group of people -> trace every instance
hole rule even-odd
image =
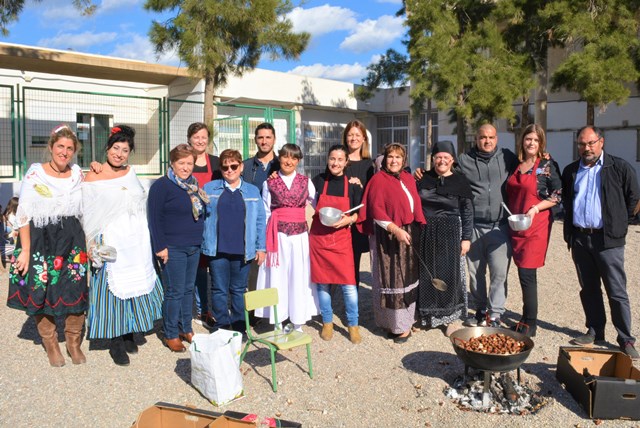
[[[328,149],[326,171],[310,179],[297,171],[303,153],[295,144],[284,144],[275,155],[275,127],[265,122],[255,129],[256,156],[243,160],[238,150],[226,149],[217,157],[209,154],[210,132],[203,122],[190,125],[186,142],[170,150],[168,171],[146,191],[127,162],[134,149],[135,130],[123,124],[112,128],[106,146],[106,163],[93,163],[86,177],[72,159],[79,149],[78,138],[66,124],[53,129],[48,145],[50,161],[32,165],[25,176],[15,217],[19,235],[10,272],[8,305],[33,315],[51,366],[66,364],[58,343],[54,316],[65,316],[66,351],[75,365],[87,361],[80,347],[85,319],[88,339],[110,339],[109,353],[116,364],[126,366],[137,349],[134,333],[150,331],[155,321],[162,318],[165,345],[173,352],[184,352],[193,338],[192,311],[195,295],[197,322],[209,327],[245,331],[244,294],[247,290],[278,288],[278,315],[298,330],[315,315],[322,315],[321,339],[332,340],[334,332],[332,297],[336,288],[341,288],[350,342],[360,343],[358,292],[361,255],[370,251],[374,321],[395,343],[406,343],[417,320],[429,327],[450,326],[459,318],[467,325],[500,326],[507,296],[507,275],[511,258],[516,264],[523,293],[523,314],[514,329],[535,337],[538,325],[537,268],[544,266],[555,206],[562,201],[565,212],[564,234],[577,269],[588,331],[573,341],[584,346],[603,339],[606,320],[600,282],[604,282],[621,350],[636,359],[624,268],[624,240],[629,219],[638,213],[640,193],[633,168],[623,160],[603,152],[604,138],[600,129],[588,126],[577,132],[579,159],[561,172],[547,152],[544,130],[535,124],[525,128],[517,143],[517,154],[497,147],[497,130],[489,123],[478,128],[475,147],[458,157],[451,142],[434,143],[430,171],[407,172],[407,152],[401,144],[387,144],[376,169],[369,150],[369,135],[362,121],[348,122],[341,143]],[[530,216],[532,226],[524,231],[509,230],[504,203],[511,212]],[[318,211],[327,206],[345,212],[333,225],[323,224]],[[252,317],[275,321],[267,308],[256,310]],[[471,302],[467,298],[465,259],[468,267]],[[305,216],[308,205],[315,210],[309,227]],[[467,316],[470,305],[475,305],[475,316]]]
[[[631,328],[631,314],[624,267],[624,248],[628,225],[638,214],[640,195],[635,171],[629,162],[604,152],[604,136],[602,130],[591,125],[578,129],[576,142],[579,159],[568,165],[561,174],[557,165],[546,151],[546,137],[543,129],[534,124],[525,127],[517,142],[517,155],[507,149],[497,147],[498,138],[496,129],[487,123],[477,130],[475,147],[459,157],[459,170],[472,186],[473,230],[467,255],[470,290],[476,313],[464,322],[470,326],[500,326],[507,295],[507,276],[511,257],[517,267],[523,298],[521,321],[511,328],[531,336],[536,336],[538,323],[537,269],[544,266],[553,219],[552,209],[561,202],[564,209],[564,237],[573,258],[580,287],[580,298],[585,316],[586,333],[573,339],[576,345],[588,345],[603,341],[606,321],[602,284],[609,299],[612,321],[617,333],[617,341],[622,351],[635,359],[639,358]],[[525,214],[531,218],[531,226],[525,231],[510,230],[503,203],[515,214]],[[486,280],[487,267],[489,271],[489,285]]]

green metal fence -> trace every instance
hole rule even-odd
[[[30,164],[48,160],[47,144],[51,130],[61,123],[69,124],[77,134],[82,146],[74,161],[84,169],[88,168],[91,161],[105,161],[104,151],[110,128],[119,122],[136,128],[135,149],[129,161],[139,175],[148,176],[162,175],[166,171],[170,149],[186,141],[187,128],[193,122],[202,121],[204,103],[194,101],[81,91],[0,85],[0,178],[21,179]],[[211,151],[216,154],[227,148],[238,149],[246,159],[254,154],[253,131],[257,125],[263,122],[273,123],[277,134],[277,148],[287,142],[295,143],[295,116],[293,111],[275,108],[218,103],[218,118],[213,125],[213,139],[215,143]]]
[[[14,89],[12,86],[0,85],[0,178],[12,178],[17,176],[18,140],[15,109],[16,101],[14,97]]]
[[[159,175],[163,173],[163,99],[159,98],[54,89],[24,87],[22,93],[22,112],[21,116],[22,136],[22,160],[23,168],[34,162],[41,162],[48,157],[47,143],[51,129],[62,123],[68,124],[75,130],[82,145],[80,152],[76,155],[76,162],[85,170],[93,160],[104,161],[104,151],[110,128],[115,124],[122,123],[132,126],[136,131],[136,147],[129,159],[129,164],[133,166],[139,175]]]

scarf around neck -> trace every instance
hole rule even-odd
[[[204,213],[204,204],[208,204],[209,200],[205,192],[199,188],[198,183],[195,177],[191,175],[185,180],[182,179],[175,175],[173,170],[170,166],[167,172],[167,178],[179,187],[187,192],[192,204],[192,213],[195,221]]]

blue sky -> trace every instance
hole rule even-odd
[[[263,61],[259,67],[267,69],[358,83],[366,74],[366,66],[373,62],[389,48],[406,51],[401,42],[406,32],[401,19],[394,16],[401,5],[401,0],[306,0],[289,15],[297,31],[308,31],[311,35],[309,46],[298,61]],[[152,20],[163,20],[162,16],[147,12],[142,7],[144,0],[95,0],[99,7],[95,15],[90,17],[83,17],[72,6],[71,0],[45,0],[38,2],[28,0],[18,22],[9,25],[10,34],[6,37],[0,36],[0,41],[4,42],[82,52],[155,62],[172,65],[179,65],[179,57],[170,54],[157,59],[147,36]],[[293,0],[296,5],[300,5],[300,0]]]

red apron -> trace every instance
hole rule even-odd
[[[329,206],[344,211],[350,209],[350,200],[348,194],[348,179],[344,175],[344,196],[333,196],[327,195],[328,181],[326,180],[319,196],[309,235],[309,239],[311,270],[311,282],[322,284],[355,285],[355,270],[353,258],[353,250],[351,240],[351,231],[349,227],[338,229],[331,227],[324,226],[320,221],[318,212],[321,208]]]
[[[210,158],[208,155],[204,158],[206,159],[206,164],[207,170],[204,172],[194,172],[192,173],[193,177],[197,180],[199,187],[201,188],[207,183],[211,181],[212,177],[212,167],[210,163]]]
[[[551,228],[551,210],[544,210],[535,215],[531,227],[525,231],[511,231],[511,237],[514,263],[520,268],[538,268],[544,266]],[[534,205],[541,201],[538,195],[537,184],[537,171],[540,159],[535,162],[532,174],[521,174],[519,168],[507,180],[506,190],[509,209],[515,214],[526,213]]]

